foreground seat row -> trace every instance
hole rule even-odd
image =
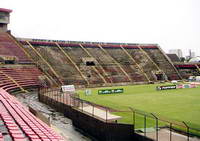
[[[63,141],[63,138],[52,130],[51,128],[40,120],[36,118],[33,114],[29,112],[27,108],[26,108],[19,102],[18,102],[16,98],[12,96],[6,91],[4,89],[0,88],[0,141],[6,140],[23,141]]]
[[[39,83],[38,77],[43,74],[35,67],[17,68],[13,68],[1,67],[0,70],[0,87],[9,92],[16,90],[17,90],[21,87],[20,86],[24,88],[31,87],[36,87],[40,84]]]

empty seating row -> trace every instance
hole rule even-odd
[[[162,51],[157,44],[131,44],[95,43],[73,42],[58,42],[54,41],[48,42],[44,40],[38,41],[33,39],[29,45],[25,40],[20,41],[24,46],[25,49],[31,48],[30,44],[42,55],[53,68],[58,75],[63,81],[63,82],[67,82],[68,78],[72,76],[65,72],[71,72],[72,68],[74,70],[79,69],[82,73],[81,75],[86,78],[89,84],[115,83],[130,82],[139,82],[158,81],[157,77],[155,77],[157,72],[161,72],[165,75],[167,75],[168,79],[180,79],[177,71],[172,64],[168,60],[165,55]],[[60,64],[62,58],[66,62],[71,63],[67,58],[71,58],[77,67],[76,69],[75,69],[73,65],[69,66]],[[89,67],[85,66],[85,61],[87,57],[94,60],[95,64],[93,67]],[[80,73],[78,71],[73,71],[73,77],[80,77]],[[124,79],[114,79],[120,75],[124,75]],[[33,60],[38,61],[35,57],[31,55]],[[128,77],[128,81],[123,81],[126,77]],[[63,52],[68,55],[68,57],[64,56]],[[100,81],[92,80],[94,79],[99,79]],[[34,54],[33,52],[29,54]],[[134,77],[138,75],[138,77]],[[61,48],[63,51],[62,53]],[[103,82],[102,77],[104,80]],[[78,83],[75,84],[79,85]]]
[[[11,39],[12,37],[6,33],[1,32],[0,35],[0,49],[1,55],[12,56],[16,56],[18,58],[18,62],[21,63],[30,63],[32,62],[26,55],[22,49],[18,46],[14,40],[15,39]]]
[[[52,130],[52,129],[40,120],[38,119],[31,113],[19,102],[18,102],[16,98],[12,96],[7,92],[4,89],[0,88],[0,118],[3,122],[8,131],[10,138],[15,141],[29,141],[27,140],[36,141],[63,141],[63,138]],[[0,133],[0,141],[5,139],[3,133]]]
[[[165,55],[165,54],[162,53],[161,50],[154,50],[144,49],[144,50],[160,68],[160,69],[164,71],[167,76],[169,80],[177,80],[181,79],[180,76],[180,75],[177,71],[173,64],[171,63],[170,62]]]
[[[8,91],[10,90],[19,89],[21,87],[27,87],[31,86],[31,87],[40,85],[39,84],[39,80],[38,78],[42,73],[36,68],[0,68],[0,87],[1,87]]]

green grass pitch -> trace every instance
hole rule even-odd
[[[123,88],[125,93],[117,94],[110,94],[98,95],[98,90],[103,89],[107,89],[109,87],[105,88],[95,88],[91,89],[92,94],[88,96],[85,95],[84,90],[76,91],[80,94],[80,98],[91,102],[109,107],[114,109],[123,110],[129,110],[128,107],[132,107],[149,113],[153,113],[173,120],[186,122],[189,126],[200,129],[200,87],[196,88],[187,88],[183,89],[165,90],[157,91],[155,86],[162,85],[168,85],[166,84],[151,84],[147,85],[142,85],[124,86],[110,87],[112,89],[115,88]],[[132,117],[130,113],[122,112],[116,112],[115,114],[119,115],[123,117],[119,122],[126,123],[133,123]],[[136,118],[138,124],[138,128],[141,128],[143,126],[143,122],[140,118]],[[149,128],[153,123],[148,123]]]

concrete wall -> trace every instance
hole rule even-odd
[[[71,119],[74,126],[80,129],[86,133],[96,138],[97,140],[102,141],[138,141],[143,140],[147,141],[151,141],[151,139],[149,139],[134,133],[134,125],[125,124],[113,123],[107,123],[99,120],[93,117],[83,113],[79,111],[68,105],[65,105],[52,99],[48,98],[48,97],[43,95],[39,95],[39,101],[40,101],[54,108],[58,111],[64,113],[65,116]]]
[[[7,24],[9,24],[10,20],[10,18],[9,13],[1,12],[0,13],[0,32],[7,32]]]

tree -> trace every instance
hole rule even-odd
[[[183,62],[186,60],[185,57],[180,57],[180,61]]]

